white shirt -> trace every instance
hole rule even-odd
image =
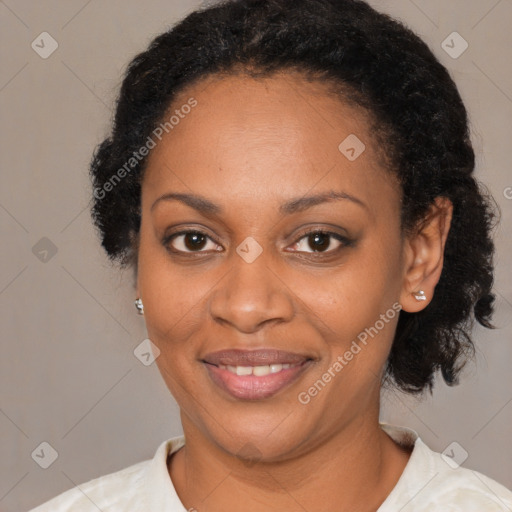
[[[409,460],[398,482],[377,512],[512,512],[512,492],[499,483],[480,473],[457,465],[449,458],[429,449],[413,429],[381,423],[381,428],[397,443],[413,447]],[[178,436],[161,443],[152,459],[140,462],[119,471],[89,481],[67,491],[29,512],[125,512],[188,512],[179,499],[168,472],[167,457],[185,444],[184,436]]]

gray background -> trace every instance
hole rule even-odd
[[[152,0],[0,1],[1,50],[0,101],[2,112],[0,212],[1,239],[0,310],[2,331],[0,436],[1,440],[0,510],[9,512],[28,509],[77,484],[151,457],[161,441],[181,433],[178,410],[155,366],[144,366],[132,353],[146,336],[143,319],[135,314],[131,272],[112,268],[98,245],[88,214],[89,188],[87,169],[93,147],[106,136],[123,70],[130,59],[154,37],[197,6],[200,2]],[[452,74],[469,109],[474,144],[478,155],[478,177],[485,182],[502,208],[502,224],[497,233],[496,291],[499,299],[498,330],[475,329],[478,356],[465,372],[460,386],[452,389],[438,382],[433,397],[418,401],[400,394],[384,397],[382,420],[415,428],[431,448],[441,452],[456,440],[456,456],[468,452],[465,464],[512,488],[512,373],[510,369],[512,350],[512,246],[512,180],[510,158],[512,98],[511,36],[512,0],[390,0],[371,3],[406,22],[427,41]],[[470,44],[467,50],[456,59],[446,54],[441,43],[455,30]],[[42,469],[31,455],[42,442],[48,442],[59,454],[49,469]],[[58,49],[45,60],[30,45],[45,30],[58,42]]]

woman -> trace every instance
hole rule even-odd
[[[93,217],[109,257],[136,270],[136,310],[143,315],[160,372],[180,407],[184,436],[163,442],[153,458],[70,490],[34,511],[271,511],[512,511],[512,493],[498,483],[429,449],[412,429],[379,423],[379,396],[383,385],[416,394],[432,389],[437,369],[451,386],[472,353],[471,326],[473,319],[489,328],[492,311],[492,207],[473,177],[474,153],[469,139],[466,112],[452,79],[422,41],[403,26],[358,0],[232,0],[190,15],[131,62],[122,86],[112,133],[97,149],[90,167],[94,186]]]

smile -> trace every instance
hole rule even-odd
[[[270,398],[288,387],[300,377],[313,361],[309,359],[298,363],[280,363],[265,365],[248,366],[244,365],[214,365],[203,361],[212,383],[224,394],[239,400],[261,400]]]
[[[254,366],[241,366],[223,365],[219,364],[218,367],[221,369],[226,370],[236,375],[241,376],[245,376],[252,375],[260,377],[281,372],[282,370],[286,370],[292,367],[300,366],[300,364],[292,364],[286,363],[284,364],[277,364]]]

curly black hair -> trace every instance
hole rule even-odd
[[[296,71],[325,82],[338,84],[343,101],[354,103],[369,112],[374,120],[375,136],[384,137],[389,170],[397,177],[402,189],[401,232],[411,233],[425,217],[436,196],[449,198],[453,205],[453,217],[445,249],[444,267],[432,301],[419,313],[401,312],[382,383],[416,395],[427,389],[432,393],[435,374],[439,369],[447,385],[457,384],[461,370],[475,352],[471,331],[475,319],[490,329],[494,297],[492,293],[494,244],[491,235],[497,215],[492,197],[473,177],[475,158],[470,139],[467,113],[456,86],[445,68],[421,39],[401,23],[377,11],[361,0],[225,0],[212,6],[194,11],[168,31],[155,38],[146,50],[135,57],[128,66],[117,102],[112,132],[96,149],[90,167],[94,191],[92,218],[102,237],[102,244],[112,261],[136,268],[137,245],[140,222],[141,179],[147,159],[140,150],[163,121],[176,95],[188,86],[210,75],[245,72],[253,76],[269,76],[278,71]]]

